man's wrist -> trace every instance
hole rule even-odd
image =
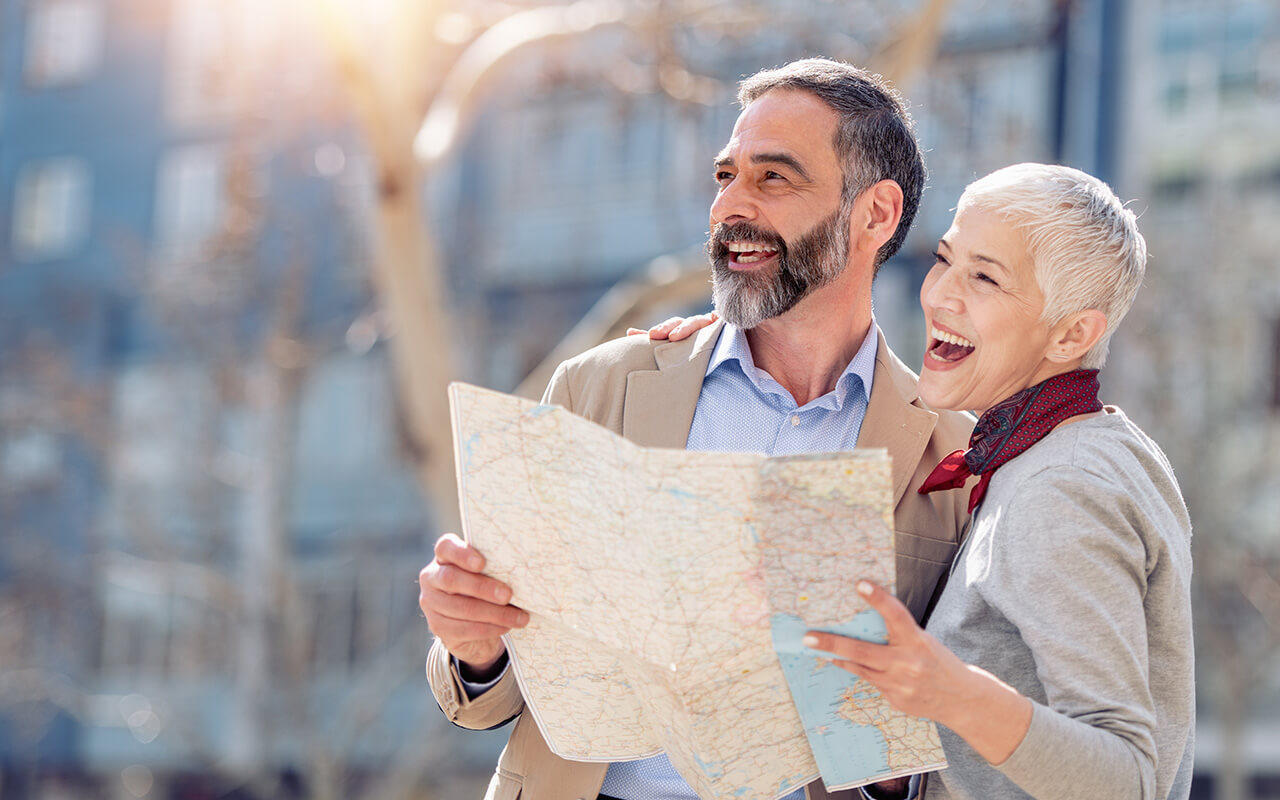
[[[508,666],[508,655],[504,649],[497,659],[487,665],[477,667],[461,660],[456,658],[459,675],[466,682],[476,684],[487,684],[498,678]]]

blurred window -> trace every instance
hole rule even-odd
[[[1183,54],[1191,50],[1204,41],[1203,29],[1197,24],[1198,20],[1188,16],[1175,16],[1162,19],[1159,35],[1159,48],[1165,54]]]
[[[189,256],[217,231],[223,213],[225,180],[225,149],[217,145],[189,145],[172,150],[162,158],[159,169],[156,199],[156,245],[162,257]]]
[[[169,559],[135,558],[116,553],[105,558],[102,574],[103,629],[97,667],[107,679],[147,677],[162,680],[187,680],[205,677],[218,677],[233,674],[237,641],[228,598],[218,596],[214,570]]]
[[[272,96],[263,88],[276,87],[298,69],[294,58],[285,56],[281,49],[289,32],[285,3],[253,0],[173,0],[171,22],[168,28],[168,48],[165,65],[166,111],[169,120],[182,126],[194,126],[225,121]]]
[[[46,431],[28,429],[8,438],[0,449],[0,475],[4,478],[6,491],[28,491],[57,484],[62,467],[62,451],[56,436]]]
[[[90,77],[102,60],[104,25],[104,6],[101,0],[39,0],[30,7],[24,73],[28,85],[35,87],[48,87],[78,82]]]
[[[312,611],[309,623],[309,654],[314,674],[324,676],[342,676],[347,674],[357,659],[355,632],[357,605],[356,587],[349,572],[329,564],[310,564],[308,568],[309,575],[302,590],[304,607]]]
[[[1252,103],[1258,92],[1259,83],[1257,71],[1250,69],[1230,70],[1222,72],[1219,77],[1219,91],[1224,104],[1234,106],[1242,106]]]
[[[1276,317],[1272,325],[1272,385],[1271,408],[1274,412],[1280,412],[1280,317]]]
[[[180,123],[191,124],[228,117],[233,111],[234,91],[232,69],[235,60],[229,57],[232,46],[231,17],[221,3],[210,3],[197,0],[180,0],[174,4],[166,69],[167,93],[167,110],[171,119]]]
[[[1190,88],[1187,81],[1180,79],[1166,81],[1163,99],[1166,112],[1170,114],[1178,114],[1187,110]]]
[[[16,183],[13,228],[13,250],[16,258],[31,261],[42,260],[66,256],[83,241],[88,226],[90,178],[88,167],[82,160],[66,157],[33,163],[20,170]]]
[[[1219,81],[1219,92],[1225,105],[1247,105],[1257,97],[1259,77],[1258,71],[1265,21],[1255,13],[1245,13],[1247,9],[1237,9],[1235,13],[1229,15],[1223,30],[1223,37],[1220,48]]]
[[[1203,175],[1192,171],[1172,170],[1166,173],[1155,176],[1152,189],[1154,199],[1160,202],[1169,204],[1184,203],[1194,198],[1203,192],[1205,185],[1205,179]]]
[[[103,623],[99,667],[105,676],[112,677],[125,675],[161,678],[168,673],[168,642],[171,631],[172,576],[165,562],[108,558],[102,572],[102,591]]]

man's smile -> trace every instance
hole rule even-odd
[[[731,241],[724,244],[729,253],[729,265],[733,268],[743,269],[752,268],[759,263],[776,257],[779,251],[773,246],[757,242],[739,241]]]

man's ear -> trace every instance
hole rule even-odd
[[[1047,357],[1054,362],[1069,362],[1082,359],[1105,335],[1107,328],[1107,320],[1103,313],[1095,309],[1089,309],[1072,314],[1055,326],[1051,334]]]
[[[859,197],[850,218],[850,241],[860,248],[865,248],[874,253],[892,238],[901,220],[904,198],[901,187],[894,180],[884,179],[866,189]]]

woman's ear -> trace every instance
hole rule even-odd
[[[1051,335],[1047,357],[1052,361],[1063,363],[1082,359],[1105,335],[1107,328],[1107,321],[1103,312],[1093,309],[1089,309],[1072,314],[1055,326]]]

